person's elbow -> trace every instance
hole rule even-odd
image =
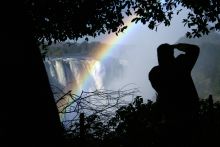
[[[193,45],[193,48],[189,51],[194,52],[192,53],[198,56],[200,52],[200,49],[198,45]]]

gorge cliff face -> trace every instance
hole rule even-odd
[[[194,44],[198,45],[200,48],[200,54],[195,66],[194,67],[192,72],[192,76],[198,92],[200,97],[203,98],[207,98],[209,94],[213,95],[214,100],[220,100],[220,59],[219,61],[220,55],[220,41],[219,43],[220,38],[220,34],[218,33],[213,32],[207,36],[204,36],[200,38],[190,39],[183,37],[178,40],[178,42],[182,42]]]

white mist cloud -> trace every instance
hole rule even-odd
[[[152,67],[158,64],[157,61],[157,57],[156,50],[159,45],[163,43],[167,43],[172,44],[176,42],[180,37],[184,36],[188,29],[183,25],[182,20],[183,17],[186,16],[186,10],[183,10],[179,15],[174,17],[169,27],[165,27],[162,23],[158,28],[157,31],[151,30],[145,25],[138,23],[133,26],[132,31],[127,35],[123,38],[123,42],[118,42],[118,45],[123,46],[121,59],[122,58],[127,62],[127,66],[125,66],[125,73],[123,77],[115,81],[118,81],[111,85],[115,89],[120,88],[125,85],[130,83],[134,83],[140,90],[140,94],[146,99],[151,99],[155,97],[155,92],[152,87],[148,79],[148,74]],[[102,35],[96,38],[89,38],[90,41],[99,41],[107,43],[109,42],[105,42],[106,35]]]

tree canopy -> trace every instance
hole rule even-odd
[[[174,14],[179,14],[182,8],[186,8],[190,10],[186,18],[182,19],[184,24],[192,30],[185,34],[189,37],[199,37],[204,34],[208,34],[211,29],[220,30],[220,0],[163,0],[165,1],[157,0],[29,0],[25,2],[26,10],[31,17],[35,28],[33,30],[35,38],[42,40],[46,39],[48,41],[54,40],[55,41],[63,41],[67,39],[78,39],[79,37],[90,36],[96,37],[96,36],[101,34],[114,32],[118,33],[126,29],[122,18],[133,15],[135,16],[132,21],[136,23],[140,21],[151,29],[156,29],[159,24],[163,23],[167,26],[169,26]]]

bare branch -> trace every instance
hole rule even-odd
[[[126,89],[127,85],[116,91],[110,90],[101,89],[90,92],[82,91],[80,95],[73,94],[69,91],[61,96],[56,102],[60,115],[62,118],[61,120],[66,129],[66,130],[70,131],[71,130],[76,129],[79,118],[80,113],[84,113],[86,117],[94,115],[99,116],[102,120],[103,123],[106,122],[111,119],[111,118],[116,110],[122,106],[126,105],[131,102],[133,101],[139,91],[138,88],[134,88]]]

